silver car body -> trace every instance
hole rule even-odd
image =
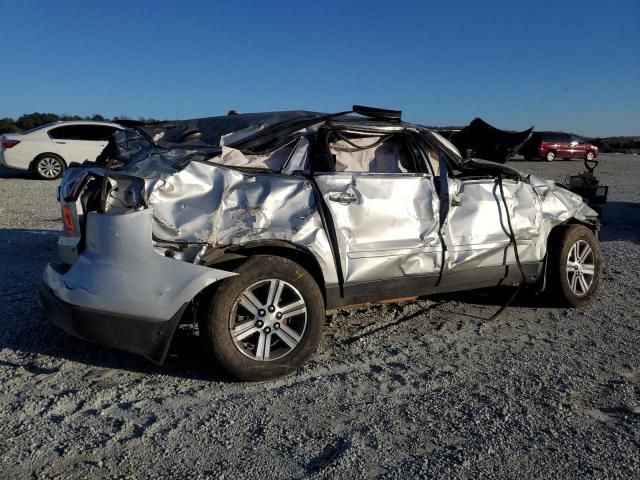
[[[224,269],[231,259],[265,251],[307,259],[306,267],[315,276],[325,296],[327,308],[381,299],[539,280],[543,272],[549,234],[555,226],[572,221],[597,229],[597,215],[580,197],[549,181],[481,160],[462,160],[456,149],[439,135],[412,124],[361,124],[346,117],[307,125],[290,133],[290,138],[273,150],[260,154],[234,146],[261,131],[256,125],[220,136],[220,148],[212,153],[185,145],[169,148],[142,142],[132,130],[118,133],[114,139],[127,161],[118,167],[81,167],[69,169],[60,186],[60,201],[65,209],[67,227],[59,238],[59,252],[64,265],[46,267],[42,291],[53,321],[75,335],[142,354],[156,362],[163,361],[177,323],[202,290],[234,273]],[[422,163],[418,171],[406,171],[403,165],[384,165],[394,155],[390,147],[375,158],[377,171],[353,171],[339,165],[341,155],[356,158],[357,153],[334,144],[336,167],[328,172],[314,167],[311,138],[323,129],[351,135],[352,145],[399,134],[415,140],[413,157]],[[104,211],[87,211],[83,193],[100,186]],[[137,339],[124,341],[117,335],[103,332],[107,323],[111,331],[130,330],[133,319],[141,325]],[[516,264],[513,232],[525,279]],[[158,341],[150,347],[144,341],[154,331]]]

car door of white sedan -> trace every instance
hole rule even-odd
[[[73,162],[81,163],[85,161],[89,161],[93,162],[106,145],[107,141],[104,137],[102,130],[109,127],[86,125],[70,125],[63,126],[50,130],[49,135],[56,144],[58,150],[68,165]]]

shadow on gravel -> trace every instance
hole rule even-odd
[[[515,292],[518,287],[494,287],[491,288],[463,291],[434,295],[427,297],[431,300],[447,303],[448,302],[457,302],[471,304],[491,306],[495,306],[496,310],[506,304]],[[523,289],[509,305],[513,307],[534,308],[565,308],[563,304],[559,303],[550,296],[543,294],[536,294],[535,287]]]
[[[305,470],[306,475],[300,478],[306,478],[306,476],[315,474],[319,472],[330,465],[347,451],[351,446],[351,442],[345,438],[339,438],[333,443],[328,445],[315,457],[306,465]]]
[[[38,180],[32,175],[26,171],[9,169],[3,166],[0,166],[0,179],[4,178],[9,179],[27,179]]]
[[[614,201],[601,205],[602,215],[602,228],[600,234],[601,241],[631,241],[640,245],[640,203]]]

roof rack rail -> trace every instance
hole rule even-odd
[[[354,113],[357,113],[364,116],[375,119],[380,120],[384,120],[397,122],[401,122],[402,111],[398,110],[391,110],[365,106],[359,105],[353,105],[352,109]]]

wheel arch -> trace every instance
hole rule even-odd
[[[34,157],[31,161],[29,165],[29,170],[33,171],[36,162],[41,158],[48,155],[54,156],[58,158],[63,162],[65,170],[66,169],[68,168],[68,162],[59,154],[55,152],[51,152],[47,151],[48,152],[44,152],[40,153]]]
[[[573,217],[555,226],[549,231],[546,240],[546,249],[545,258],[547,258],[554,242],[559,242],[565,230],[571,226],[576,225],[584,226],[590,230],[598,237],[598,223],[591,223],[582,221],[574,217]],[[549,270],[548,265],[545,265],[544,271],[544,277],[548,276]],[[545,259],[545,264],[548,262]]]
[[[582,221],[574,217],[573,217],[563,222],[554,226],[550,231],[547,237],[546,243],[548,252],[550,242],[555,239],[567,228],[573,225],[580,225],[586,227],[592,231],[597,236],[598,230],[598,223],[593,223]]]
[[[598,236],[598,223],[585,222],[574,217],[566,221],[553,227],[549,233],[547,240],[547,252],[545,256],[545,265],[541,291],[545,291],[553,296],[558,294],[560,286],[558,276],[561,271],[561,264],[558,257],[561,251],[560,247],[565,236],[572,227],[584,227],[593,233],[597,252],[600,252]],[[587,303],[573,300],[565,296],[561,298],[560,303],[565,306],[580,306]],[[597,280],[596,286],[591,295],[597,292],[601,280]],[[598,268],[600,269],[599,278],[601,278],[602,272],[601,262]],[[602,262],[601,253],[597,253],[598,256]]]
[[[244,244],[212,249],[202,256],[202,265],[223,270],[234,270],[251,257],[258,255],[268,255],[286,258],[299,264],[311,274],[321,291],[326,305],[326,289],[324,275],[318,261],[312,252],[308,249],[285,240],[261,240],[251,241]],[[211,288],[215,288],[215,283]]]

